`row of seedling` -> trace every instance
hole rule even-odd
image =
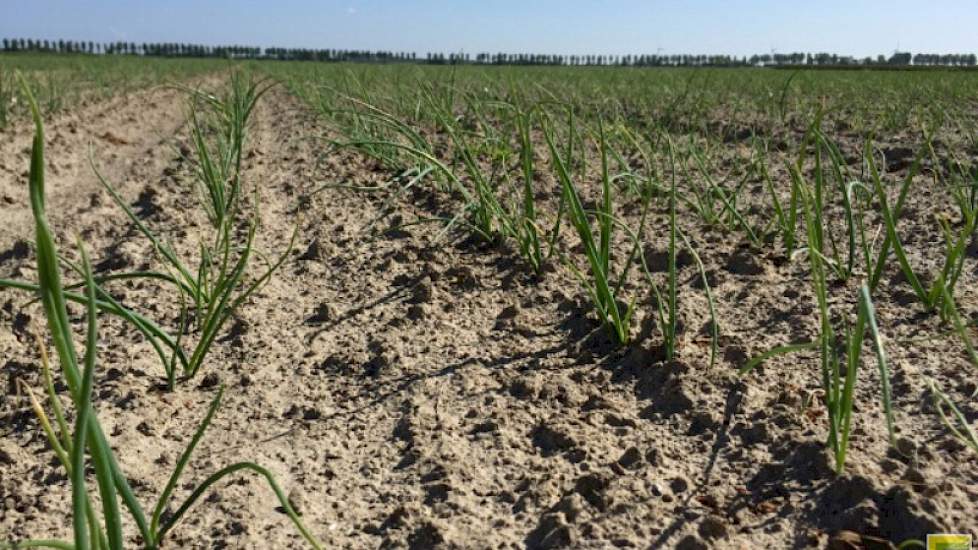
[[[441,239],[455,230],[480,241],[514,248],[530,271],[540,276],[554,261],[566,266],[580,284],[596,316],[618,344],[628,344],[632,338],[636,309],[649,305],[660,331],[666,356],[673,357],[678,341],[677,251],[687,247],[697,260],[710,306],[712,346],[711,363],[715,359],[719,329],[705,272],[693,247],[677,225],[677,203],[683,198],[676,188],[678,173],[671,140],[658,128],[652,136],[640,137],[617,120],[586,123],[578,117],[576,107],[553,102],[523,103],[514,91],[510,102],[456,89],[449,83],[418,83],[414,102],[388,102],[388,109],[373,104],[358,80],[351,77],[343,90],[333,86],[310,90],[292,82],[292,87],[333,124],[338,137],[330,139],[331,148],[356,148],[400,176],[384,189],[399,197],[408,188],[427,182],[432,192],[439,191],[457,199],[455,208],[406,223],[442,223]],[[645,244],[650,231],[668,243],[667,279],[664,288],[652,275],[646,263]],[[589,190],[581,183],[597,173],[600,195],[592,207],[587,200]],[[630,201],[638,210],[637,220],[630,222],[616,210],[621,201]],[[664,207],[668,221],[661,227],[649,228],[652,208]],[[549,176],[560,186],[555,190],[540,186]],[[625,155],[638,155],[644,160],[636,167]]]
[[[295,234],[286,249],[270,261],[257,273],[248,272],[256,256],[255,239],[260,222],[260,203],[257,188],[250,192],[242,186],[242,163],[245,152],[248,122],[259,99],[269,88],[268,84],[252,80],[239,73],[232,73],[228,90],[220,96],[191,89],[189,122],[195,171],[194,191],[210,225],[210,234],[201,238],[196,258],[183,258],[138,217],[114,188],[95,170],[104,187],[138,230],[152,245],[163,265],[162,271],[113,274],[112,278],[161,280],[170,284],[178,293],[184,306],[177,338],[171,338],[170,355],[164,362],[168,385],[172,388],[179,376],[186,379],[198,373],[221,330],[237,309],[272,276],[291,250]],[[190,339],[193,343],[184,350],[181,339]],[[146,334],[151,342],[160,341],[154,335]],[[158,350],[165,346],[154,343]]]
[[[232,73],[228,90],[221,96],[189,89],[189,122],[195,171],[194,188],[186,191],[195,195],[210,224],[210,234],[201,237],[196,257],[184,258],[140,218],[113,186],[101,174],[93,157],[92,167],[101,184],[137,230],[149,241],[161,264],[159,270],[112,273],[96,277],[98,285],[97,299],[103,311],[120,316],[139,330],[160,356],[169,389],[173,388],[178,378],[187,379],[198,373],[221,330],[239,306],[266,282],[285,259],[292,244],[258,274],[248,272],[255,256],[254,241],[259,222],[259,203],[257,191],[247,192],[242,188],[241,171],[248,121],[258,100],[269,86],[238,73]],[[137,281],[162,282],[175,289],[183,306],[178,327],[168,330],[116,300],[103,286],[113,281]],[[37,285],[28,282],[0,280],[0,285],[36,291]],[[82,303],[85,297],[74,291],[83,285],[78,283],[67,286],[69,299]],[[80,276],[80,267],[63,258],[61,262]]]
[[[0,543],[0,548],[52,548],[60,550],[123,550],[137,540],[140,547],[155,550],[163,545],[166,537],[212,486],[233,474],[249,471],[264,478],[303,539],[316,549],[322,547],[305,526],[269,470],[252,462],[239,462],[223,467],[190,487],[189,495],[176,499],[181,477],[220,404],[223,388],[217,392],[206,413],[174,467],[161,494],[150,509],[145,507],[136,497],[99,420],[93,400],[100,340],[98,317],[102,312],[120,315],[150,338],[161,342],[184,361],[179,345],[180,337],[171,338],[149,321],[117,303],[100,285],[111,278],[164,280],[176,286],[193,301],[201,336],[192,356],[200,361],[213,342],[213,335],[232,310],[274,270],[274,264],[253,282],[244,284],[242,277],[253,240],[258,214],[248,214],[244,222],[249,226],[245,240],[236,240],[234,226],[240,213],[241,159],[248,118],[264,88],[234,75],[228,97],[205,96],[219,132],[214,141],[204,137],[199,111],[191,116],[200,173],[206,206],[215,235],[202,249],[196,278],[176,257],[171,247],[165,245],[136,217],[110,185],[102,181],[141,232],[149,238],[159,252],[168,271],[95,277],[84,244],[78,241],[79,262],[68,264],[58,251],[45,211],[44,135],[41,114],[25,80],[21,82],[36,124],[30,162],[29,189],[36,230],[37,283],[5,284],[36,291],[43,308],[62,380],[66,384],[70,407],[66,407],[57,393],[43,338],[38,337],[44,397],[39,397],[24,381],[19,381],[57,458],[67,474],[71,488],[72,539],[68,541],[42,539]],[[77,351],[67,306],[69,299],[84,305],[86,322],[84,352]],[[62,271],[66,269],[82,277],[76,292],[62,282]],[[200,362],[184,364],[184,374],[193,375]],[[137,533],[126,533],[124,515],[128,515]],[[203,155],[213,155],[217,166],[209,166]],[[172,363],[167,378],[173,384]],[[207,177],[201,174],[210,169],[215,172]],[[209,187],[220,185],[224,191]]]

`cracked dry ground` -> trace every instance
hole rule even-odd
[[[824,448],[824,411],[801,410],[818,383],[814,361],[794,358],[747,380],[734,375],[745,359],[816,323],[802,268],[770,254],[699,235],[724,329],[720,360],[710,368],[707,342],[694,331],[684,337],[677,361],[661,361],[656,332],[646,325],[635,344],[623,351],[612,348],[594,322],[572,275],[561,267],[536,278],[524,271],[514,251],[455,240],[436,242],[439,226],[393,228],[385,198],[332,187],[300,200],[323,183],[381,184],[388,177],[372,163],[347,150],[327,154],[316,119],[294,98],[277,88],[260,102],[250,138],[245,177],[263,196],[259,247],[271,255],[283,250],[296,223],[301,224],[297,247],[271,282],[239,310],[199,377],[170,392],[158,390],[162,372],[148,345],[114,319],[105,318],[96,391],[96,409],[139,496],[147,503],[159,492],[219,383],[227,386],[225,401],[183,479],[189,483],[237,460],[254,460],[270,469],[297,505],[306,523],[328,548],[793,548],[822,547],[841,529],[898,540],[944,529],[975,531],[978,514],[978,463],[951,440],[920,398],[925,373],[967,393],[967,365],[945,330],[893,303],[878,304],[883,324],[920,336],[923,344],[891,349],[900,424],[906,436],[924,442],[915,461],[887,451],[872,369],[866,369],[865,393],[847,475],[832,475]],[[100,272],[153,266],[152,249],[101,189],[87,164],[89,142],[101,168],[143,219],[184,253],[192,254],[205,223],[191,191],[191,168],[178,151],[186,145],[185,98],[173,89],[153,89],[59,115],[48,121],[48,208],[62,248],[69,257],[76,233],[86,242]],[[29,330],[43,315],[23,294],[0,290],[0,539],[68,535],[69,486],[14,381],[39,385],[37,353]],[[220,485],[172,532],[167,548],[294,548],[302,543],[262,480],[245,476]],[[25,181],[32,128],[19,124],[0,137],[0,276],[34,279],[33,230]],[[175,326],[177,297],[143,284],[111,288],[129,305]],[[708,320],[695,265],[680,257],[684,324],[697,328]],[[439,198],[420,191],[393,204],[403,215],[429,213]],[[652,266],[661,270],[665,236],[651,235]]]

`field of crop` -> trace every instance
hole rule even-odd
[[[783,548],[920,548],[928,532],[978,533],[978,72],[930,71],[427,66],[335,63],[206,61],[14,54],[0,61],[0,548]]]

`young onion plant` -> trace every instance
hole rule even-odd
[[[556,147],[553,129],[545,125],[544,132],[554,166],[561,185],[568,218],[580,239],[588,265],[588,274],[580,270],[570,261],[566,262],[587,292],[599,318],[611,331],[619,344],[628,344],[631,335],[630,324],[634,309],[636,297],[632,297],[627,304],[621,299],[623,282],[638,255],[634,251],[623,264],[617,277],[612,271],[612,242],[616,222],[612,198],[613,190],[608,171],[608,154],[602,127],[598,133],[602,165],[602,198],[596,212],[588,212],[584,207],[578,190],[572,179],[567,164]],[[645,200],[640,228],[644,223],[649,201]],[[596,217],[597,233],[592,227],[591,217]]]
[[[261,80],[255,81],[239,72],[232,72],[227,93],[222,96],[191,89],[190,115],[192,144],[196,157],[198,191],[201,203],[215,229],[233,229],[238,210],[238,201],[241,194],[241,169],[250,118],[261,97],[274,85]],[[225,233],[219,232],[217,238],[226,238]]]
[[[866,233],[864,218],[872,193],[867,186],[851,178],[841,151],[821,130],[822,112],[817,112],[800,146],[798,157],[793,165],[789,163],[786,167],[791,181],[791,193],[786,212],[774,191],[765,169],[764,173],[787,252],[792,257],[798,243],[794,226],[803,207],[803,194],[812,202],[810,212],[814,219],[814,236],[817,249],[823,256],[826,268],[840,281],[848,281],[857,271],[857,262],[863,262],[865,275],[872,269],[870,243]],[[841,243],[828,215],[836,201],[842,208],[845,227],[845,244]],[[813,174],[810,183],[805,179],[804,172],[812,150]]]
[[[588,269],[582,270],[566,256],[564,262],[583,286],[599,319],[610,331],[618,344],[625,345],[631,341],[631,322],[638,296],[634,295],[626,302],[624,294],[630,270],[637,265],[643,272],[655,298],[658,325],[662,334],[664,355],[667,360],[675,358],[678,342],[678,305],[677,254],[680,238],[696,261],[708,301],[712,338],[710,361],[711,366],[715,363],[718,344],[719,330],[712,294],[702,262],[691,243],[679,229],[677,223],[678,198],[674,147],[671,140],[666,139],[672,175],[668,196],[669,214],[666,290],[662,292],[649,270],[642,248],[650,205],[656,191],[662,189],[651,172],[640,186],[641,211],[637,230],[631,228],[615,214],[613,178],[609,172],[609,150],[603,125],[599,122],[596,138],[601,159],[601,199],[595,209],[585,209],[568,163],[557,148],[552,125],[545,122],[543,129],[557,178],[561,185],[568,218],[581,242]],[[614,236],[620,230],[632,246],[623,260],[614,265]],[[643,151],[645,158],[651,158],[651,152]]]
[[[544,263],[549,257],[549,252],[545,258],[541,242],[540,229],[538,225],[538,216],[535,201],[534,180],[536,172],[534,160],[534,151],[531,134],[533,111],[521,111],[514,105],[516,124],[518,130],[520,150],[520,164],[522,171],[523,182],[518,222],[513,229],[515,238],[521,253],[534,271],[539,273],[542,269]],[[559,213],[555,229],[551,234],[555,240],[559,230]],[[550,252],[554,250],[551,240]]]
[[[968,331],[957,310],[954,298],[954,292],[964,267],[967,247],[978,228],[978,211],[968,206],[968,201],[960,202],[962,221],[960,229],[954,230],[948,220],[940,218],[936,222],[940,225],[945,240],[944,259],[939,271],[931,276],[931,283],[927,286],[922,275],[913,266],[899,236],[897,223],[911,182],[909,175],[903,182],[896,202],[892,206],[882,182],[882,178],[872,154],[868,154],[867,161],[874,191],[879,203],[887,237],[879,253],[871,285],[878,282],[891,249],[906,280],[921,303],[927,310],[937,312],[942,320],[951,322],[956,333],[962,341],[973,364],[978,365],[978,355]],[[921,162],[919,153],[915,165]]]
[[[817,340],[809,342],[791,344],[775,348],[748,361],[739,371],[744,375],[769,358],[795,352],[817,350],[819,354],[821,381],[828,418],[828,445],[833,453],[836,471],[841,474],[844,470],[852,429],[853,412],[856,399],[856,386],[863,345],[867,332],[871,334],[877,357],[877,364],[880,372],[882,401],[891,445],[895,439],[888,366],[868,286],[861,286],[858,297],[858,313],[854,326],[846,323],[842,335],[833,320],[828,297],[828,276],[830,260],[824,251],[813,188],[802,184],[799,190],[808,243],[807,253],[812,281],[812,286],[819,312],[819,328]],[[844,346],[838,346],[840,338]],[[794,179],[799,180],[800,176],[796,174]]]
[[[79,267],[83,276],[87,324],[84,354],[80,357],[75,347],[60,270],[58,252],[46,218],[44,195],[44,135],[40,113],[25,82],[25,91],[30,103],[36,127],[29,176],[30,201],[35,220],[38,274],[38,290],[61,370],[75,413],[74,423],[69,425],[64,408],[55,392],[43,344],[41,345],[42,371],[49,406],[55,419],[53,425],[42,403],[29,391],[32,407],[59,461],[65,469],[71,484],[72,541],[40,540],[0,543],[0,548],[52,548],[60,550],[121,550],[128,538],[123,528],[123,509],[128,512],[137,529],[142,547],[148,550],[159,549],[166,536],[198,501],[214,484],[239,471],[251,471],[265,478],[288,516],[305,540],[316,550],[322,547],[304,525],[270,472],[253,462],[240,462],[223,468],[200,483],[177,506],[173,514],[163,514],[169,507],[181,475],[218,408],[222,391],[218,392],[205,416],[171,474],[164,490],[149,515],[137,500],[119,464],[94,410],[93,397],[98,339],[98,292],[86,251],[79,241],[80,262]],[[88,478],[90,470],[96,485],[90,489]]]
[[[807,184],[803,172],[811,154],[813,166],[810,197],[813,203],[812,213],[816,219],[816,239],[820,250],[824,250],[826,265],[839,281],[848,281],[858,270],[858,262],[862,262],[866,275],[872,270],[871,241],[867,238],[864,217],[873,193],[868,186],[852,179],[841,151],[821,130],[822,113],[818,111],[801,144],[795,164],[785,163],[790,179],[790,194],[787,201],[783,201],[776,191],[766,163],[766,152],[762,147],[758,149],[761,159],[756,165],[769,195],[774,216],[772,222],[776,229],[775,234],[780,235],[787,257],[793,257],[801,243],[796,230],[802,206],[802,190]],[[842,207],[845,226],[845,245],[841,244],[827,213],[836,202]]]
[[[745,174],[734,188],[728,188],[714,178],[703,150],[691,138],[688,143],[688,155],[695,165],[696,170],[703,178],[702,184],[688,166],[689,162],[683,157],[680,162],[686,177],[691,183],[691,197],[683,196],[682,198],[703,220],[707,225],[716,226],[728,231],[737,228],[741,229],[753,245],[760,246],[761,240],[752,226],[737,206],[738,200],[746,184],[749,173]]]
[[[798,222],[798,210],[799,200],[798,187],[793,181],[790,187],[790,195],[787,201],[783,201],[775,189],[775,184],[768,168],[766,144],[758,144],[756,147],[760,154],[759,165],[760,176],[768,193],[771,203],[771,207],[774,212],[773,222],[775,227],[774,236],[780,236],[785,255],[792,257],[799,243],[796,235]]]

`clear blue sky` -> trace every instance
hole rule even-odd
[[[827,0],[800,2],[793,0],[280,0],[0,0],[0,36],[105,41],[162,42],[409,51],[521,52],[578,54],[677,53],[727,53],[737,55],[768,52],[821,51],[862,56],[891,52],[897,47],[914,52],[945,53],[978,53],[978,3],[974,0],[911,1],[907,0]]]

